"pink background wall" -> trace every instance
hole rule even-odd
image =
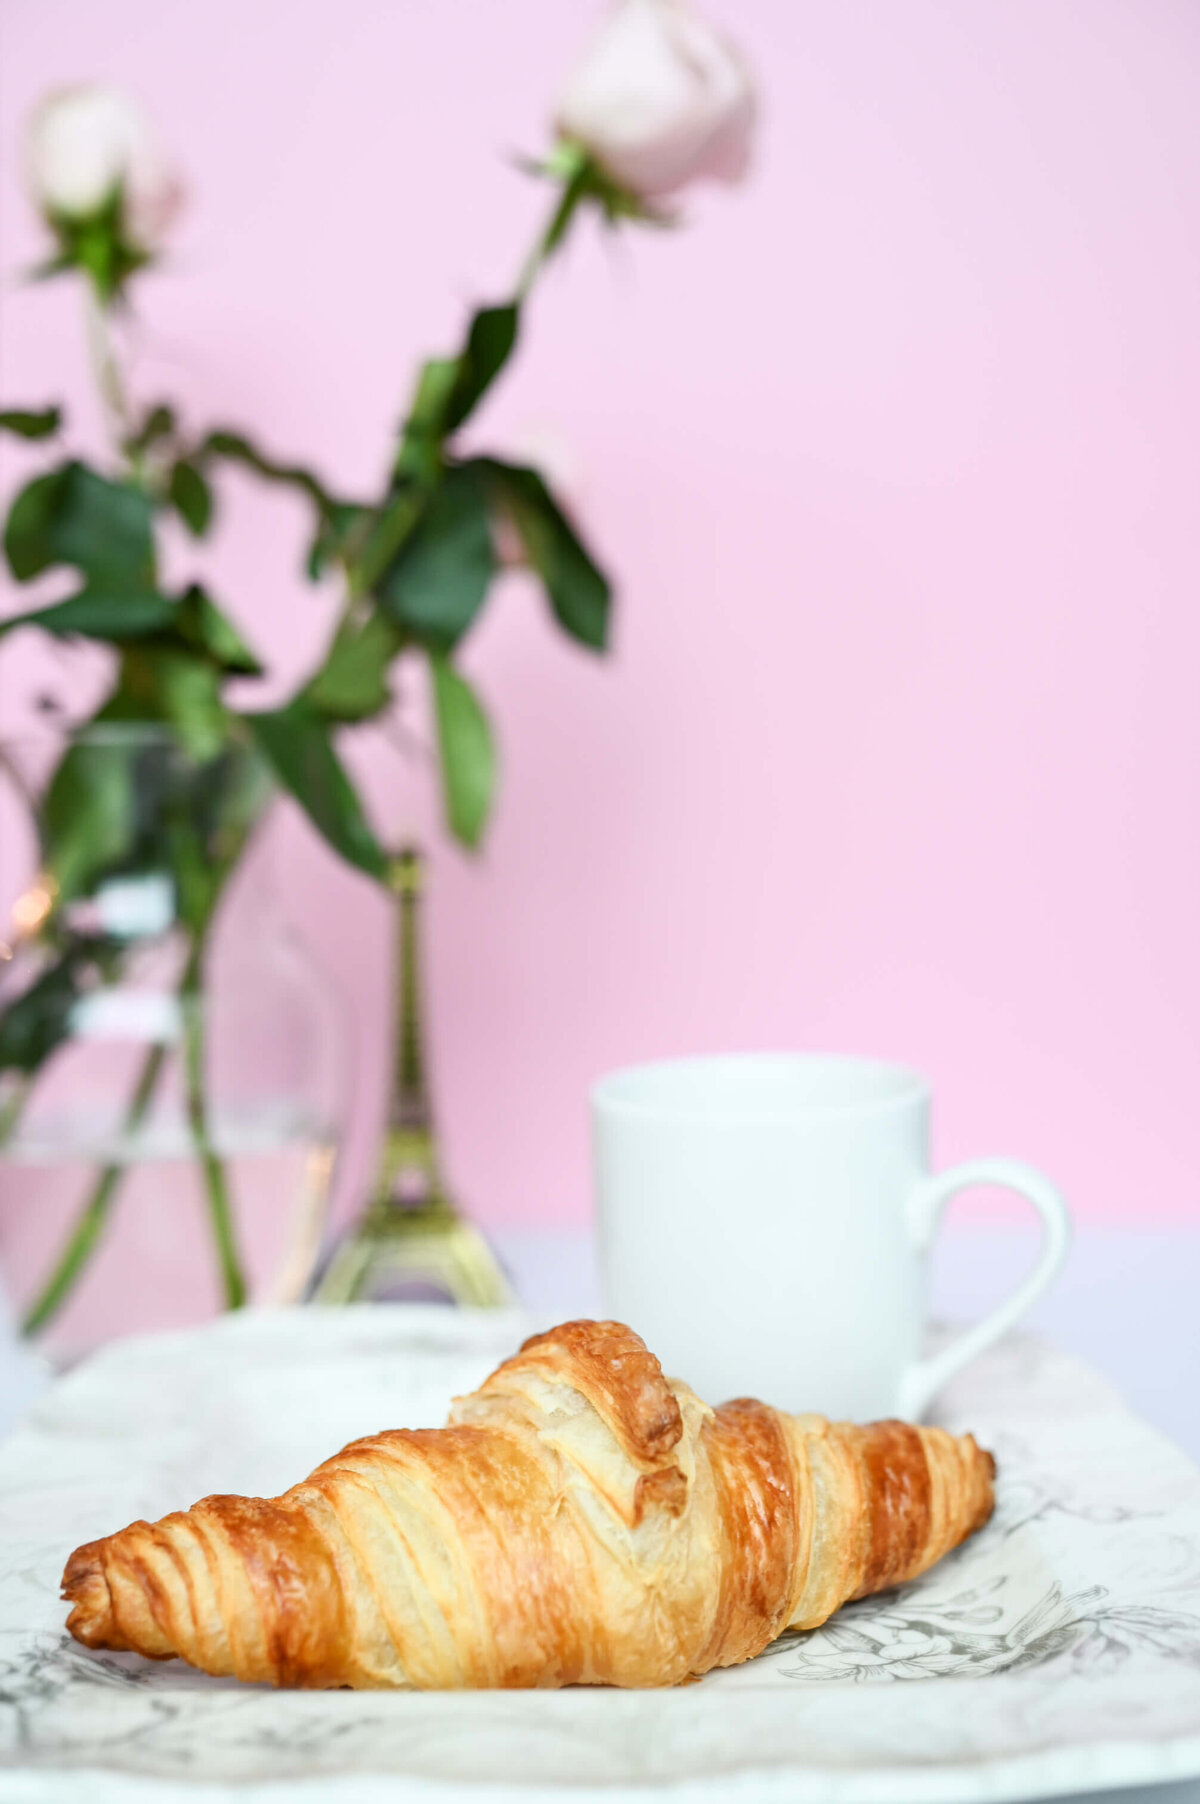
[[[522,356],[479,427],[498,446],[532,425],[564,435],[587,472],[582,516],[621,585],[616,655],[602,664],[561,641],[522,578],[509,578],[465,656],[497,720],[506,765],[502,803],[482,858],[438,849],[429,959],[441,1107],[460,1191],[488,1223],[582,1222],[589,1207],[585,1090],[605,1067],[653,1055],[733,1047],[812,1047],[888,1053],[927,1067],[939,1088],[939,1158],[1008,1149],[1045,1165],[1082,1215],[1135,1221],[1200,1215],[1195,1144],[1200,976],[1197,443],[1200,414],[1200,11],[1184,0],[718,0],[761,75],[764,120],[752,183],[690,199],[686,230],[603,242],[589,229],[539,292]],[[147,0],[7,0],[3,65],[4,389],[13,401],[66,393],[94,432],[72,291],[17,285],[41,243],[18,191],[16,147],[23,115],[48,84],[100,76],[129,84],[151,104],[193,190],[168,266],[142,286],[136,388],[181,395],[195,420],[239,421],[347,485],[374,480],[417,355],[450,345],[467,302],[505,290],[546,199],[504,159],[541,148],[549,95],[594,15],[586,0],[212,0],[197,9]],[[351,1150],[360,1168],[381,1112],[387,935],[384,904],[289,815],[275,831],[287,907],[347,994],[357,1051]],[[316,653],[335,598],[296,579],[300,510],[231,481],[213,579],[287,684]],[[427,779],[368,738],[352,748],[386,833],[428,818]],[[37,654],[15,641],[0,656],[2,724],[17,723]]]

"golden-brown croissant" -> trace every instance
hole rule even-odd
[[[580,1683],[662,1687],[755,1656],[785,1629],[817,1626],[845,1601],[914,1578],[985,1522],[992,1511],[994,1460],[970,1438],[888,1421],[863,1428],[781,1413],[749,1399],[710,1409],[682,1383],[667,1380],[639,1337],[619,1323],[576,1321],[530,1339],[471,1395],[456,1400],[446,1429],[385,1432],[353,1443],[278,1499],[212,1496],[155,1524],[140,1522],[73,1552],[63,1578],[70,1633],[86,1645],[183,1658],[207,1672],[286,1686],[549,1687]]]

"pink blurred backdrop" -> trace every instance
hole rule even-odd
[[[678,233],[583,234],[538,293],[524,348],[477,433],[500,447],[532,427],[566,438],[585,470],[582,517],[620,584],[616,654],[597,662],[562,641],[521,577],[508,578],[465,656],[498,722],[506,773],[494,831],[477,861],[438,844],[429,933],[436,1073],[454,1180],[487,1224],[582,1223],[589,1212],[586,1088],[612,1065],[667,1053],[748,1046],[866,1050],[921,1064],[938,1086],[938,1158],[1004,1149],[1043,1164],[1083,1217],[1133,1221],[1200,1216],[1195,1143],[1200,982],[1197,442],[1200,413],[1200,11],[1179,0],[713,0],[760,73],[764,118],[756,170],[745,190],[698,192]],[[549,96],[595,13],[586,0],[214,0],[195,8],[144,0],[7,0],[2,81],[5,397],[32,404],[65,391],[89,435],[96,429],[71,286],[22,287],[16,275],[42,248],[17,179],[20,124],[40,92],[65,80],[112,78],[145,97],[188,177],[192,200],[167,266],[143,284],[135,385],[143,399],[174,391],[197,421],[239,422],[348,487],[375,479],[418,355],[449,347],[468,303],[505,291],[546,200],[506,159],[541,149]],[[355,1054],[348,1182],[367,1160],[382,1108],[388,938],[385,906],[288,812],[272,831],[287,908],[346,995]],[[285,686],[315,657],[335,600],[297,578],[301,511],[231,480],[210,572]],[[368,737],[351,746],[385,833],[429,821],[428,776]],[[2,725],[18,724],[40,653],[15,640],[0,655]]]

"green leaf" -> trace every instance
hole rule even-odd
[[[14,409],[0,410],[0,429],[27,440],[40,440],[54,435],[60,428],[62,421],[62,410],[56,405],[39,410]]]
[[[263,666],[234,625],[199,584],[191,584],[179,602],[174,624],[178,637],[206,653],[227,673],[254,676],[263,675]]]
[[[272,791],[269,768],[259,749],[215,700],[215,673],[208,661],[172,647],[153,645],[123,654],[118,685],[80,739],[63,756],[38,813],[44,864],[60,884],[62,901],[93,893],[106,878],[122,873],[169,870],[174,878],[180,915],[194,930],[204,924]]]
[[[355,866],[380,879],[385,877],[388,860],[370,828],[357,795],[333,748],[328,725],[305,702],[298,699],[279,711],[244,716],[281,784],[292,794],[333,849]]]
[[[360,721],[382,712],[391,701],[388,679],[389,666],[404,644],[405,636],[392,620],[379,611],[372,611],[361,624],[344,624],[338,632],[324,664],[309,683],[304,694],[311,705],[325,717],[342,722]]]
[[[133,657],[145,670],[148,687],[152,690],[163,718],[171,724],[186,754],[202,763],[216,756],[228,738],[230,717],[220,698],[221,673],[209,659],[185,649],[151,643],[140,648],[127,659],[127,668]]]
[[[150,586],[153,582],[153,501],[142,491],[98,475],[85,464],[69,464],[51,536],[55,562],[75,566],[86,574]]]
[[[195,538],[202,537],[206,532],[211,521],[213,505],[212,494],[208,482],[194,463],[182,458],[173,465],[168,486],[168,498]]]
[[[445,409],[444,430],[452,433],[467,419],[507,361],[516,343],[519,320],[519,306],[514,302],[478,310],[472,317],[466,345],[458,360],[458,373]]]
[[[57,637],[78,635],[108,642],[141,638],[169,626],[176,616],[176,604],[151,589],[142,590],[89,583],[82,591],[56,604],[0,620],[0,636],[20,626],[35,626]]]
[[[0,1013],[0,1070],[16,1070],[31,1074],[37,1071],[44,1061],[69,1035],[71,1014],[78,995],[78,960],[69,952],[46,968],[21,995],[14,998]]]
[[[125,450],[132,455],[141,454],[161,439],[172,436],[176,429],[176,417],[172,408],[164,403],[159,403],[148,410],[139,428],[125,442]]]
[[[488,482],[483,472],[470,464],[450,467],[400,554],[376,585],[379,604],[398,627],[433,650],[450,651],[471,624],[484,601],[495,567]]]
[[[428,360],[421,369],[416,393],[406,421],[397,463],[397,474],[427,482],[435,479],[440,467],[443,440],[465,422],[503,367],[515,346],[519,321],[519,306],[515,302],[477,310],[471,320],[464,349],[456,358]]]
[[[216,907],[224,885],[274,790],[267,767],[256,745],[229,744],[216,759],[198,767],[177,761],[155,824],[165,845],[166,861],[173,875],[179,916],[197,936],[204,931]]]
[[[220,686],[224,674],[208,655],[171,636],[159,635],[128,644],[122,651],[117,686],[97,718],[103,725],[145,722],[168,726],[173,731],[160,746],[150,745],[144,765],[156,756],[170,764],[173,740],[176,760],[180,751],[199,764],[216,756],[230,738],[234,718],[221,702]]]
[[[9,511],[4,534],[5,553],[12,575],[19,581],[30,580],[57,561],[54,546],[55,525],[65,492],[68,467],[35,477],[19,491]]]
[[[491,808],[496,781],[496,756],[492,732],[481,705],[468,683],[444,657],[432,656],[431,661],[445,816],[451,831],[467,848],[477,847]]]
[[[134,771],[137,742],[116,738],[111,741],[72,745],[64,754],[42,800],[39,815],[43,863],[58,885],[60,902],[88,894],[101,873],[127,855],[135,838],[136,814]]]
[[[68,465],[69,476],[53,536],[58,562],[74,565],[90,576],[152,584],[154,579],[153,500],[141,490],[106,480],[82,464]]]
[[[509,511],[530,563],[541,578],[559,624],[578,641],[597,651],[607,648],[611,597],[610,585],[536,470],[481,458],[477,466],[491,478],[499,506]]]
[[[14,577],[24,582],[55,566],[70,565],[114,585],[126,582],[142,590],[154,586],[153,501],[141,490],[109,481],[81,463],[70,462],[24,486],[12,504],[5,531],[5,551]]]

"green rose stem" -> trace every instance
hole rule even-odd
[[[23,1072],[15,1081],[7,1098],[0,1107],[0,1152],[8,1144],[15,1132],[32,1086],[33,1076],[32,1072]],[[36,801],[31,787],[26,781],[17,759],[9,754],[5,747],[0,747],[0,769],[11,783],[33,819],[36,813]],[[12,948],[6,948],[6,957],[12,957]]]
[[[31,1087],[31,1078],[24,1074],[21,1079],[15,1084],[8,1098],[0,1108],[0,1151],[9,1142],[17,1126]]]
[[[553,159],[554,172],[562,178],[563,186],[548,223],[531,249],[521,269],[514,298],[519,302],[525,299],[542,267],[562,241],[578,206],[587,190],[591,166],[587,152],[579,145],[564,141],[558,148]]]
[[[131,416],[122,378],[113,343],[111,325],[111,307],[92,281],[85,290],[85,321],[88,350],[98,390],[104,407],[108,429],[115,445],[121,447],[129,436],[131,428]]]
[[[226,1309],[242,1308],[247,1298],[247,1288],[238,1253],[226,1169],[210,1138],[204,1066],[205,1049],[204,1010],[199,977],[198,945],[181,990],[184,1018],[184,1064],[188,1120],[202,1169],[212,1229],[216,1246]]]
[[[202,1169],[226,1308],[243,1307],[248,1293],[238,1252],[225,1166],[210,1139],[204,1065],[205,1042],[200,979],[203,941],[195,943],[179,987],[184,1027],[183,1057],[188,1121]],[[44,1328],[60,1310],[94,1252],[129,1163],[113,1161],[103,1166],[56,1266],[22,1320],[22,1332],[29,1337]],[[155,1094],[169,1049],[164,1043],[156,1043],[147,1053],[124,1119],[123,1133],[131,1136],[140,1128]]]
[[[108,1216],[118,1187],[128,1168],[124,1162],[110,1162],[99,1171],[92,1191],[79,1216],[76,1225],[51,1274],[22,1319],[22,1334],[31,1336],[41,1330],[60,1310],[92,1255]],[[146,1055],[123,1123],[123,1132],[130,1136],[139,1128],[153,1099],[166,1057],[167,1046],[157,1042]]]

